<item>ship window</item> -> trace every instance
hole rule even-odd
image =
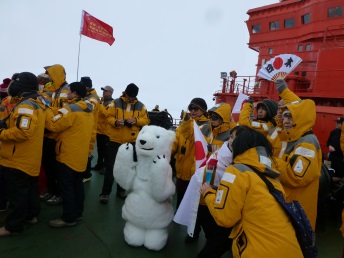
[[[328,9],[328,17],[330,18],[342,16],[342,8],[340,5],[339,7],[335,7],[331,8]]]
[[[308,14],[310,13],[306,14],[302,16],[301,15],[302,24],[306,24],[310,22],[310,14]]]
[[[301,75],[302,77],[306,77],[307,73],[306,71],[302,71]]]
[[[298,52],[301,52],[303,49],[303,45],[298,45]]]
[[[284,28],[290,28],[295,26],[295,19],[293,18],[288,19],[284,20]]]
[[[273,21],[275,22],[270,22],[270,29],[271,31],[280,29],[280,22],[278,21]]]
[[[253,25],[252,28],[252,33],[257,33],[261,31],[261,27],[258,23],[258,25]]]
[[[268,54],[273,54],[273,48],[269,48]]]
[[[307,44],[305,49],[306,51],[310,51],[311,49],[311,45],[309,44]]]

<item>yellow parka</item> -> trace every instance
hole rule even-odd
[[[57,157],[56,158],[59,162],[63,163],[75,171],[80,172],[85,172],[88,160],[88,151],[93,129],[94,119],[92,112],[92,108],[91,104],[87,103],[82,99],[73,99],[70,104],[66,105],[58,111],[58,114],[54,116],[53,112],[49,109],[46,125],[47,129],[55,133],[58,133],[56,147],[55,149]]]
[[[234,159],[234,166],[229,166],[226,170],[223,176],[217,191],[212,189],[207,190],[203,194],[206,203],[217,224],[227,228],[233,227],[230,238],[233,238],[232,251],[234,257],[250,258],[255,257],[260,257],[299,258],[303,257],[302,252],[298,243],[294,229],[290,221],[288,216],[281,206],[269,192],[264,182],[258,175],[243,164],[247,164],[255,168],[266,175],[268,180],[280,191],[284,194],[283,188],[277,178],[280,174],[271,168],[271,161],[267,156],[264,149],[257,147],[248,150]],[[264,160],[265,165],[258,160]]]
[[[45,122],[45,113],[44,111],[45,107],[42,101],[41,97],[34,96],[34,97],[25,99],[21,98],[12,98],[12,100],[16,99],[18,102],[10,114],[7,121],[7,129],[1,129],[0,136],[0,165],[11,168],[14,168],[22,171],[31,176],[39,176],[41,162],[43,141]]]
[[[15,105],[15,104],[11,102],[12,97],[11,96],[7,96],[1,100],[0,109],[0,120],[2,120],[8,117],[11,111]]]
[[[282,143],[281,158],[276,158],[277,168],[281,173],[280,180],[286,192],[286,200],[289,202],[293,200],[298,200],[305,210],[314,231],[316,222],[317,210],[317,201],[319,184],[319,180],[322,162],[322,154],[318,140],[311,130],[315,122],[316,117],[315,104],[311,99],[302,100],[286,105],[292,116],[293,122],[293,128],[288,130],[283,129],[279,132],[279,137]]]
[[[209,119],[203,115],[200,117],[196,118],[193,120],[184,121],[176,130],[176,138],[173,144],[172,149],[172,154],[174,154],[175,161],[176,177],[183,180],[188,181],[190,180],[192,176],[195,172],[195,155],[194,136],[194,132],[193,121],[195,121],[204,135],[204,129],[207,124],[209,124]]]
[[[274,152],[274,157],[282,158],[284,151],[280,151],[285,148],[286,142],[284,142],[282,147],[282,141],[280,140],[278,132],[282,130],[283,126],[283,120],[276,120],[277,125],[275,128],[271,128],[267,136],[267,137],[273,148]],[[287,88],[285,88],[280,94],[281,97],[284,101],[285,105],[289,104],[293,102],[299,101],[300,99],[298,96]],[[283,106],[279,108],[284,108],[284,106]]]
[[[123,95],[119,98],[115,99],[113,103],[109,104],[107,115],[107,122],[111,127],[109,130],[109,137],[110,141],[120,143],[133,142],[137,139],[138,134],[142,127],[149,124],[149,119],[147,110],[144,104],[136,99],[131,102]],[[126,120],[131,117],[136,118],[136,124],[134,124],[130,127],[126,126],[120,127],[116,127],[115,122],[118,120]]]
[[[52,79],[52,83],[45,87],[43,95],[46,99],[50,100],[50,106],[55,115],[57,114],[59,109],[63,107],[64,105],[68,104],[68,100],[67,95],[69,91],[69,86],[66,80],[66,75],[65,70],[63,66],[59,64],[54,64],[56,65],[48,66],[44,67],[46,71]],[[56,135],[51,133],[46,133],[44,136],[52,139],[56,139]]]
[[[275,127],[275,125],[270,121],[265,121],[257,119],[251,120],[250,118],[253,112],[254,108],[253,104],[248,102],[245,102],[243,106],[239,116],[238,124],[241,125],[247,126],[254,129],[267,136],[271,128]]]
[[[207,142],[211,144],[217,144],[220,148],[224,142],[229,140],[230,134],[230,130],[237,125],[236,124],[235,122],[231,122],[231,107],[229,104],[225,103],[221,103],[208,110],[209,113],[213,112],[220,116],[222,119],[222,124],[214,128],[211,124],[210,122],[208,126],[207,127],[209,128],[205,128],[205,134]]]
[[[114,103],[114,99],[112,98],[108,98],[110,99],[102,99],[101,103],[99,106],[98,118],[97,129],[97,134],[108,135],[109,133],[110,127],[108,123],[107,122],[107,108],[108,110],[110,103],[113,107]]]
[[[92,111],[94,118],[94,126],[90,143],[89,151],[89,155],[91,155],[93,151],[96,139],[97,129],[98,119],[100,102],[99,98],[97,94],[96,90],[92,89],[91,91],[87,92],[87,94],[85,98],[88,101],[92,104]]]

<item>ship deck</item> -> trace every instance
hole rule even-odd
[[[107,205],[100,204],[98,200],[98,195],[101,189],[103,180],[103,176],[93,170],[93,176],[91,181],[85,183],[85,190],[86,196],[83,220],[78,222],[77,226],[66,228],[51,228],[49,225],[49,220],[57,218],[61,213],[62,206],[47,206],[43,201],[39,222],[35,225],[26,225],[23,233],[17,236],[5,237],[0,239],[0,258],[24,258],[31,257],[40,258],[81,257],[86,258],[90,257],[94,258],[113,257],[119,258],[126,257],[148,257],[152,258],[157,257],[195,257],[206,241],[202,233],[197,242],[189,244],[184,244],[184,239],[186,235],[186,227],[172,222],[169,228],[169,238],[166,247],[158,252],[148,250],[143,247],[133,247],[126,244],[124,240],[123,233],[124,222],[121,216],[121,208],[124,201],[115,196],[114,189]],[[317,232],[319,252],[318,258],[341,257],[343,243],[343,239],[338,229],[341,223],[339,217],[331,219],[327,219],[326,223],[322,223],[320,228]],[[6,212],[0,212],[0,226],[3,226]],[[229,252],[222,257],[232,257]]]

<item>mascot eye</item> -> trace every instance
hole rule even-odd
[[[155,137],[159,139],[160,137],[161,136],[157,136]]]

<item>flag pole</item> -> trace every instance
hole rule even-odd
[[[81,34],[80,32],[79,46],[78,55],[77,70],[77,80],[75,81],[78,81],[78,76],[79,68],[79,64],[80,52],[81,38]]]

